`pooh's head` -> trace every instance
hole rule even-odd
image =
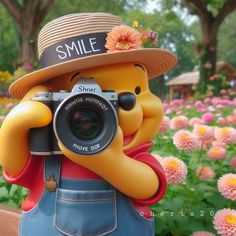
[[[124,151],[132,150],[142,144],[149,142],[156,134],[160,126],[163,115],[163,108],[160,99],[158,98],[150,92],[148,84],[148,78],[146,70],[142,64],[134,63],[123,63],[119,64],[115,64],[97,67],[66,74],[50,80],[47,84],[50,90],[54,92],[62,90],[66,90],[71,91],[74,85],[78,82],[81,77],[86,78],[93,78],[103,90],[114,90],[118,95],[118,121],[123,133],[124,141]]]
[[[46,85],[53,92],[64,90],[71,91],[80,78],[93,78],[103,90],[114,90],[118,95],[119,99],[118,118],[119,124],[123,132],[124,142],[124,151],[132,150],[140,145],[150,141],[159,129],[163,114],[163,110],[160,100],[151,93],[148,86],[148,79],[156,77],[170,70],[176,63],[176,56],[167,50],[158,48],[146,48],[142,46],[143,41],[139,30],[129,26],[125,25],[119,17],[108,13],[97,12],[95,13],[76,13],[63,16],[53,20],[45,25],[39,33],[38,42],[39,62],[40,60],[41,69],[26,75],[15,81],[10,87],[10,92],[12,96],[21,99],[28,94],[28,91],[40,84]]]

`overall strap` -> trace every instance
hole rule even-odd
[[[51,155],[53,156],[49,156],[45,157],[44,166],[44,178],[45,188],[49,191],[51,192],[56,190],[59,184],[60,180],[61,161],[61,157],[57,155]]]

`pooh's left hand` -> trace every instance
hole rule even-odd
[[[59,141],[58,144],[61,150],[65,156],[74,162],[82,166],[87,168],[100,176],[110,183],[116,188],[125,194],[133,198],[138,199],[146,199],[152,197],[157,191],[159,187],[159,182],[158,178],[152,168],[147,165],[146,164],[133,159],[127,156],[123,153],[123,134],[120,126],[117,131],[116,135],[112,143],[104,150],[94,155],[86,156],[77,154],[71,151],[67,148]]]

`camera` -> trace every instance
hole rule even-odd
[[[38,92],[36,96],[31,98],[31,100],[41,102],[48,106],[52,112],[53,116],[53,121],[47,126],[40,128],[32,128],[29,133],[30,153],[36,155],[53,155],[62,154],[58,146],[58,139],[65,147],[74,152],[81,155],[90,155],[95,154],[105,149],[113,140],[117,130],[118,124],[117,112],[118,104],[118,95],[112,90],[102,90],[93,78],[81,78],[75,85],[70,93],[63,90],[59,92]]]

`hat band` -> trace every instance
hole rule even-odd
[[[49,46],[44,50],[40,59],[40,63],[42,68],[48,67],[57,64],[61,63],[75,59],[89,56],[97,54],[106,53],[107,49],[105,48],[107,33],[92,33],[94,34],[89,34],[85,35],[72,37]]]

